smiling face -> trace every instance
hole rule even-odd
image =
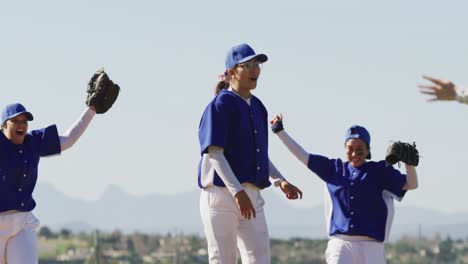
[[[228,71],[229,77],[231,81],[233,88],[237,90],[241,95],[250,95],[250,91],[256,88],[258,79],[261,71],[261,63],[255,59],[251,60],[237,65]]]
[[[369,150],[367,145],[363,140],[354,138],[346,141],[345,146],[346,152],[346,156],[349,163],[354,167],[358,167],[366,162],[366,158],[369,154]]]
[[[24,113],[14,117],[6,121],[2,126],[2,131],[9,140],[15,144],[22,144],[24,140],[27,133],[28,127],[28,122],[27,117]]]

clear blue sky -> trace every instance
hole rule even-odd
[[[47,0],[43,1],[12,1],[3,3],[0,8],[1,39],[0,44],[0,105],[20,101],[37,117],[29,126],[33,129],[56,123],[62,132],[76,119],[85,107],[84,102],[87,81],[95,70],[104,65],[111,78],[121,85],[122,92],[114,108],[105,115],[97,116],[79,142],[60,156],[41,160],[39,182],[49,182],[70,196],[91,200],[97,199],[110,183],[132,194],[164,193],[171,194],[196,190],[196,170],[199,157],[197,130],[202,111],[211,98],[217,77],[224,69],[224,57],[227,49],[242,42],[250,43],[257,51],[266,53],[270,59],[265,65],[255,94],[263,100],[271,116],[281,111],[284,115],[286,128],[308,151],[334,157],[344,157],[343,140],[345,131],[351,124],[362,124],[370,130],[372,138],[372,152],[374,159],[382,159],[390,140],[416,141],[423,157],[419,166],[420,189],[407,195],[401,206],[417,206],[448,211],[466,211],[465,195],[468,177],[465,166],[467,161],[468,106],[455,103],[427,103],[417,89],[422,73],[448,78],[460,84],[468,84],[468,1],[403,0],[387,1],[214,1],[109,1],[72,1]],[[305,198],[296,205],[306,208],[322,202],[322,183],[291,155],[275,136],[270,134],[270,157],[288,179],[303,189]]]

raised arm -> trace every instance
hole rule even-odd
[[[413,190],[418,188],[418,179],[417,175],[416,168],[417,167],[405,164],[406,169],[407,181],[405,185],[404,185],[402,189],[405,190]]]
[[[300,160],[301,162],[307,166],[308,164],[309,157],[309,153],[306,151],[291,137],[289,135],[284,129],[283,124],[283,118],[281,114],[279,114],[269,122],[271,123],[273,132],[275,133],[291,152],[294,156]]]
[[[64,134],[60,134],[59,136],[61,148],[61,151],[65,151],[74,145],[84,132],[93,118],[96,112],[93,107],[88,107],[76,121]]]
[[[108,111],[116,101],[120,90],[120,87],[112,81],[104,71],[102,68],[93,75],[88,83],[87,92],[87,97],[85,102],[88,107],[74,124],[63,134],[59,135],[61,148],[61,151],[65,151],[74,145],[84,132],[95,115],[97,113],[102,114]]]

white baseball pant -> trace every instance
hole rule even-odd
[[[19,212],[16,211],[12,212],[0,213],[0,264],[38,264],[38,251],[36,234],[36,230],[39,226],[39,220],[30,212]]]
[[[344,239],[337,237],[332,236],[328,242],[328,243],[325,255],[327,264],[386,264],[384,244],[382,242],[365,240],[360,240]]]
[[[270,264],[270,246],[268,230],[264,210],[264,201],[260,193],[260,189],[253,185],[249,184],[243,184],[244,188],[252,203],[256,211],[256,218],[246,219],[242,216],[237,206],[233,197],[227,188],[215,186],[208,186],[202,190],[200,198],[200,210],[208,245],[209,264],[237,264],[237,247],[240,253],[243,264]]]

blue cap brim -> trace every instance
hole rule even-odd
[[[245,58],[238,62],[241,63],[246,62],[255,58],[256,59],[258,60],[256,61],[262,62],[262,63],[267,61],[268,59],[268,57],[264,54],[255,54],[257,55],[252,55]]]
[[[17,116],[22,115],[20,114],[25,114],[28,121],[32,121],[34,118],[32,114],[30,112],[24,111],[25,112],[21,112],[14,114],[16,115],[9,116],[7,120],[4,121],[6,121]]]

